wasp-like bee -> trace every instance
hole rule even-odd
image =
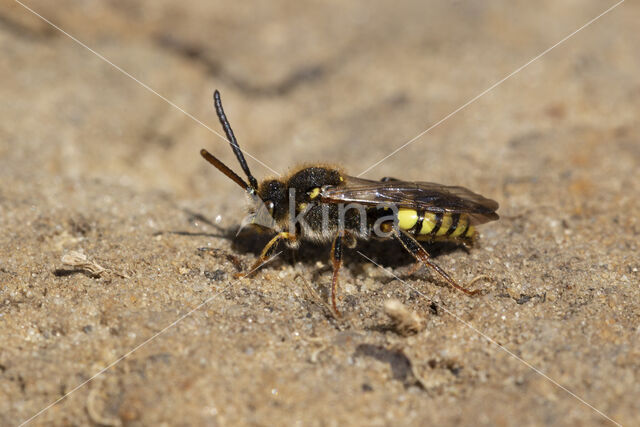
[[[251,204],[249,222],[277,233],[266,245],[250,272],[262,265],[280,241],[285,241],[290,248],[297,248],[302,239],[320,242],[332,242],[330,255],[333,265],[331,300],[333,309],[337,314],[336,295],[339,271],[342,261],[343,246],[354,248],[358,239],[383,238],[395,238],[420,264],[432,268],[453,287],[469,295],[477,293],[461,286],[434,262],[420,242],[448,241],[468,245],[472,243],[476,234],[475,226],[498,219],[498,203],[461,187],[425,182],[409,182],[386,177],[379,181],[368,180],[345,175],[339,168],[323,165],[312,165],[293,171],[287,178],[266,180],[259,183],[251,173],[224,112],[219,93],[216,89],[214,99],[217,115],[241,167],[248,179],[248,183],[205,149],[201,149],[201,155],[229,178],[242,187],[255,202]]]

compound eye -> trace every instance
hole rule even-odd
[[[270,215],[274,214],[273,213],[274,207],[274,203],[271,201],[267,201],[266,200],[265,205]]]

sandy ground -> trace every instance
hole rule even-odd
[[[470,251],[435,248],[437,262],[463,283],[482,273],[493,277],[481,296],[467,298],[424,270],[409,276],[411,261],[395,243],[363,244],[359,250],[388,269],[383,271],[352,250],[346,257],[341,286],[343,321],[335,320],[324,307],[331,275],[327,247],[306,246],[294,255],[286,251],[252,278],[233,280],[238,268],[249,268],[268,236],[236,232],[246,202],[241,190],[198,156],[203,146],[237,168],[229,148],[207,126],[220,133],[211,102],[212,90],[219,89],[242,147],[274,171],[248,159],[259,179],[309,161],[337,162],[355,176],[614,4],[602,1],[392,2],[217,2],[29,0],[26,4],[189,114],[191,118],[12,1],[3,0],[0,17],[0,425],[16,425],[39,413],[31,425],[481,425],[637,425],[640,421],[640,262],[637,251],[640,232],[640,80],[639,4],[625,2],[364,175],[461,184],[501,202],[500,221],[482,226],[479,244]],[[424,329],[412,335],[400,335],[382,308],[393,297],[424,319]],[[64,265],[61,258],[76,251],[107,270],[99,274]],[[106,365],[111,368],[77,389]],[[72,391],[52,408],[39,411]]]

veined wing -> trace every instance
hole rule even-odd
[[[463,187],[457,186],[448,186],[440,184],[427,182],[410,182],[397,180],[381,181],[373,181],[344,175],[345,182],[337,186],[329,186],[320,190],[320,201],[328,203],[357,203],[369,206],[380,206],[392,204],[400,208],[407,208],[437,213],[465,213],[469,215],[472,224],[480,224],[500,218],[496,212],[499,206],[494,200],[488,199]]]

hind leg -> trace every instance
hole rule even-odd
[[[396,229],[393,235],[414,258],[421,263],[437,272],[448,284],[464,293],[468,295],[474,295],[480,292],[480,290],[470,290],[457,284],[453,278],[436,264],[432,261],[427,251],[420,244],[420,243],[407,233],[402,230]]]

